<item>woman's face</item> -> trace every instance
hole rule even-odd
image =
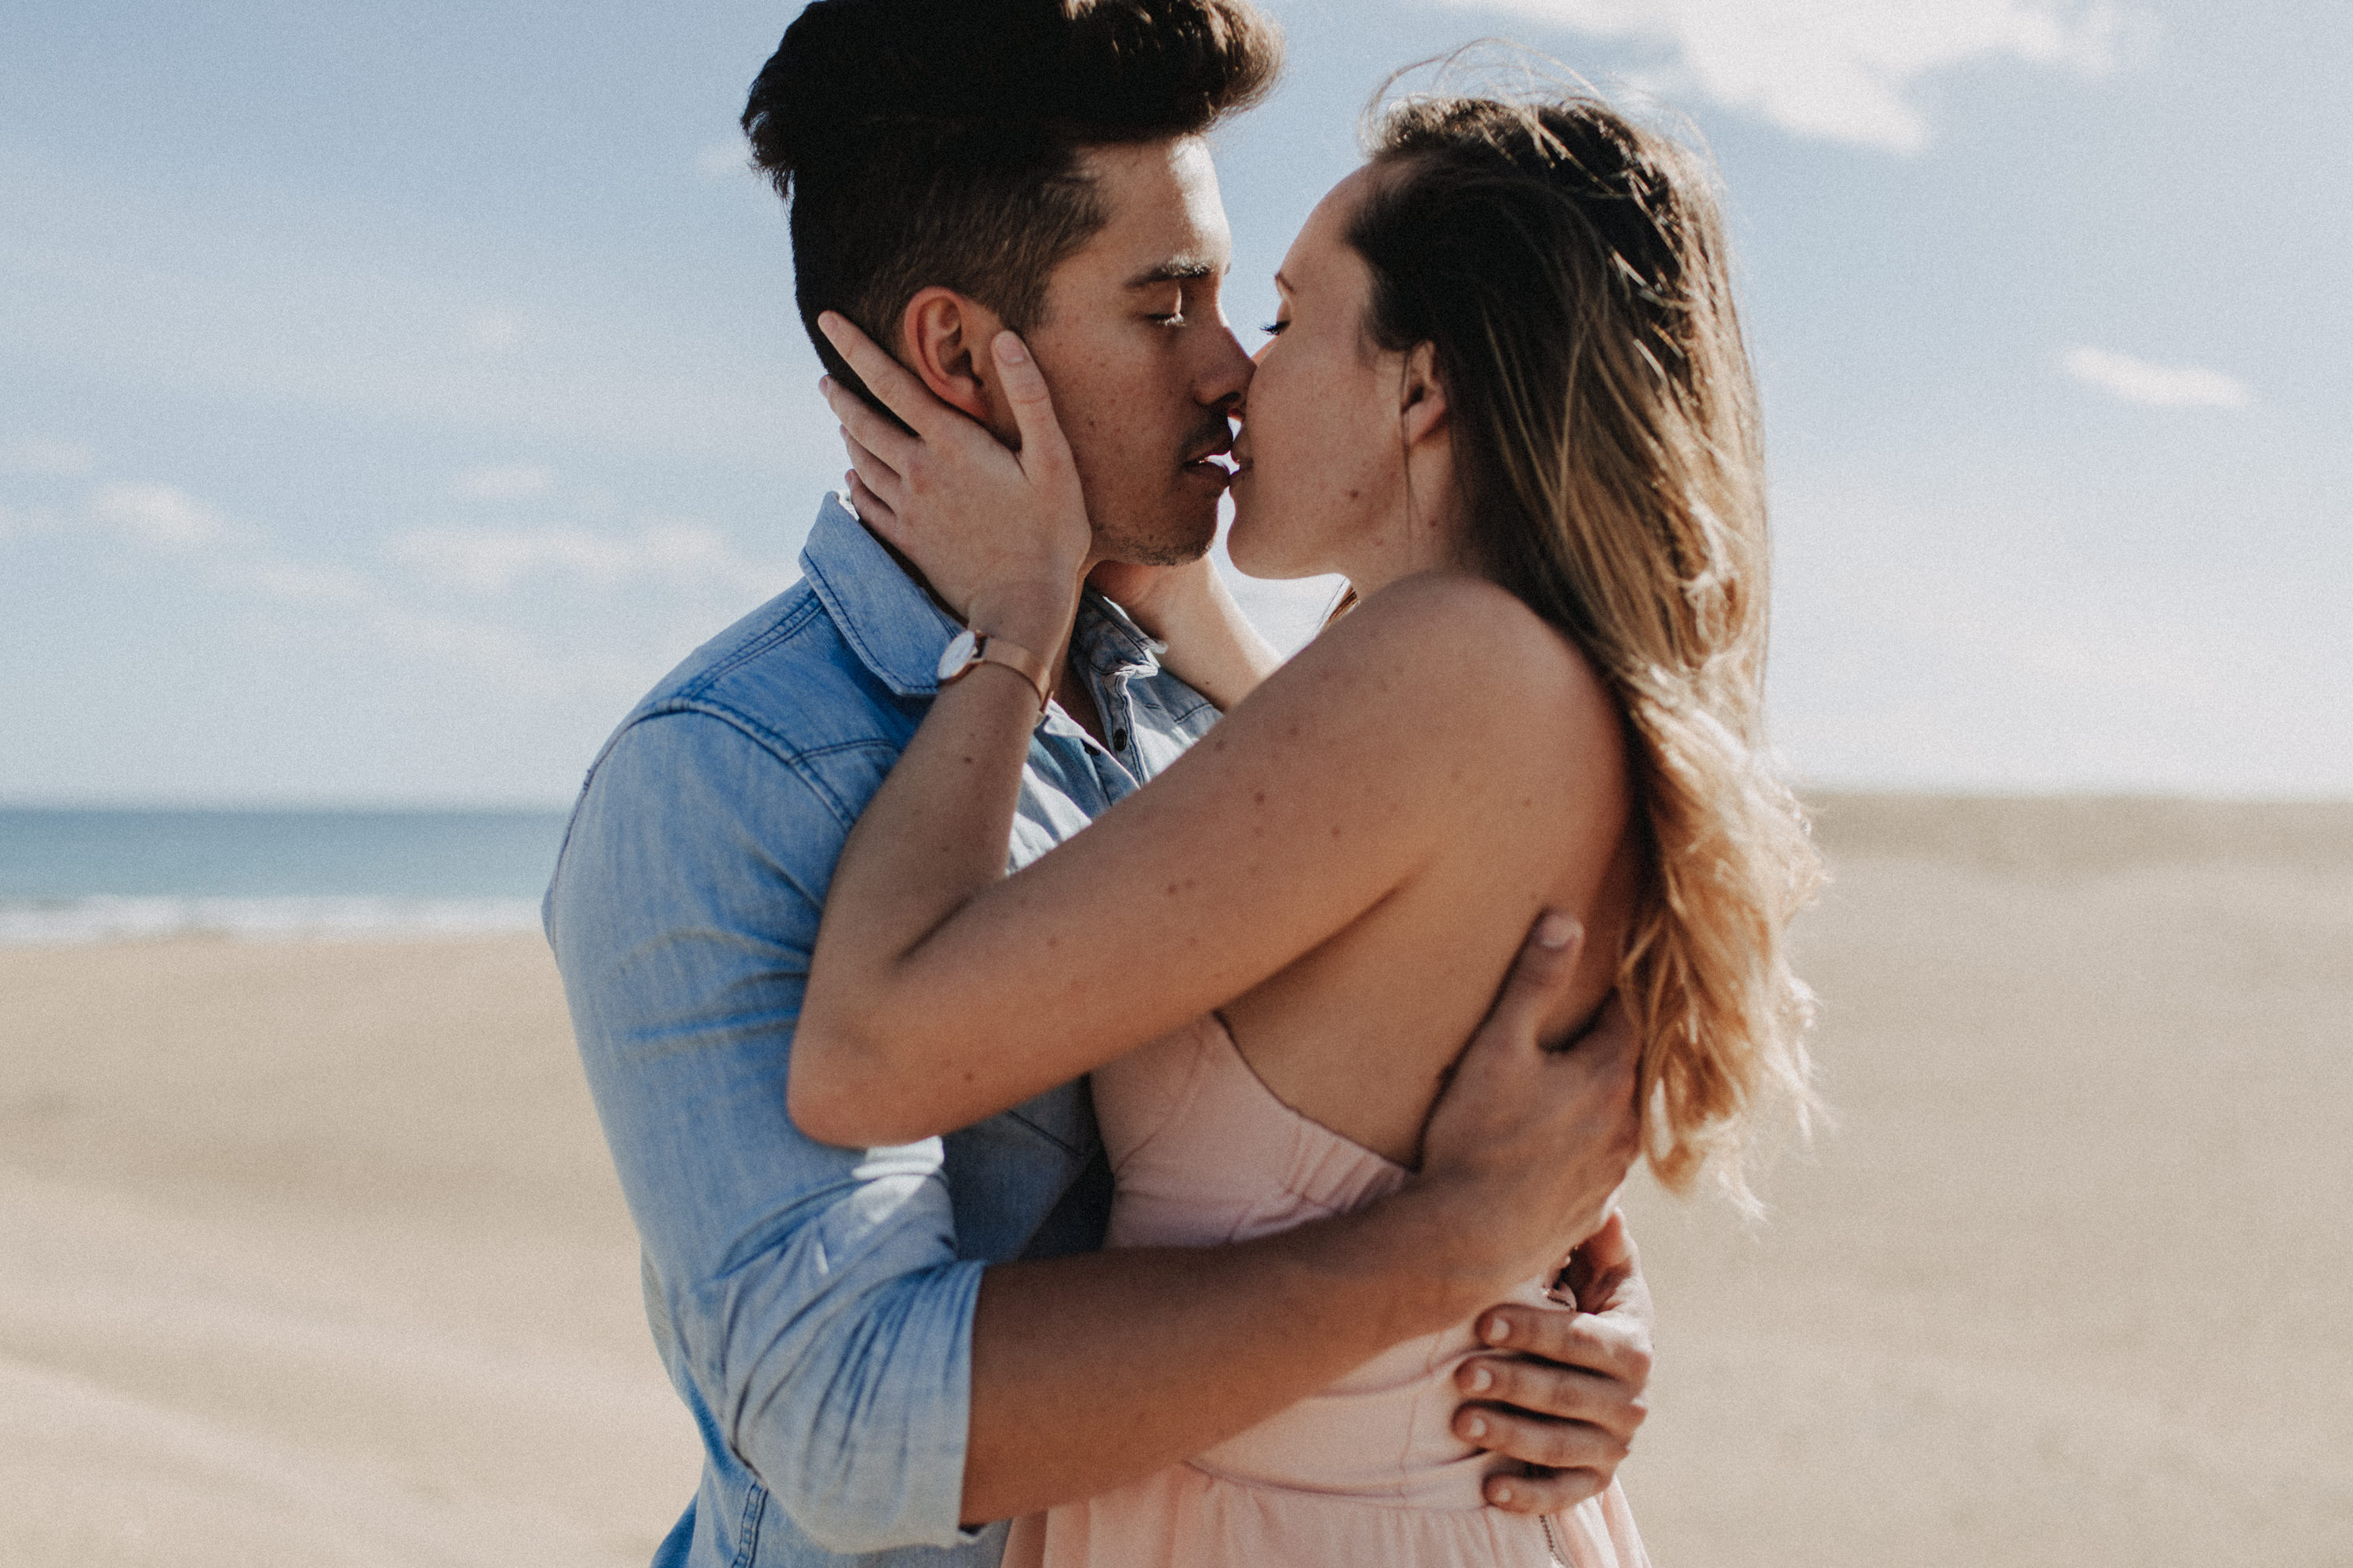
[[[1400,400],[1406,356],[1377,348],[1365,330],[1372,280],[1368,267],[1343,237],[1378,172],[1369,164],[1343,180],[1319,203],[1291,247],[1275,279],[1282,299],[1273,337],[1258,352],[1233,453],[1239,468],[1231,487],[1236,510],[1228,547],[1238,568],[1254,577],[1283,579],[1342,572],[1365,589],[1437,563],[1414,559],[1430,542],[1415,540],[1407,491]]]

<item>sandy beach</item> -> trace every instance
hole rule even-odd
[[[1662,1310],[1653,1415],[1624,1475],[1660,1567],[1929,1564],[2353,1564],[2353,807],[1936,800],[1850,796],[1818,802],[1836,881],[1802,929],[1805,968],[1825,1002],[1817,1050],[1838,1124],[1765,1176],[1770,1219],[1749,1226],[1714,1198],[1630,1200]],[[634,1240],[576,1068],[552,963],[535,936],[371,942],[171,942],[0,951],[0,1564],[642,1565],[692,1489],[696,1448],[638,1316]]]

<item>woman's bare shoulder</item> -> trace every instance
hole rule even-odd
[[[1399,581],[1374,595],[1309,645],[1261,690],[1345,686],[1351,700],[1366,704],[1368,717],[1432,726],[1461,740],[1513,739],[1544,729],[1575,743],[1616,735],[1620,728],[1617,703],[1604,677],[1582,648],[1506,589],[1486,579],[1462,573],[1430,573]],[[1544,714],[1549,724],[1531,726],[1532,714]]]

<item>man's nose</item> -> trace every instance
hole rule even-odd
[[[1249,385],[1256,369],[1254,359],[1244,350],[1230,327],[1220,321],[1214,336],[1214,357],[1197,384],[1197,396],[1204,405],[1240,400]]]

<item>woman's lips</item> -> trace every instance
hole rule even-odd
[[[1213,479],[1221,486],[1232,477],[1233,466],[1229,458],[1230,440],[1221,440],[1181,465],[1187,471]]]

